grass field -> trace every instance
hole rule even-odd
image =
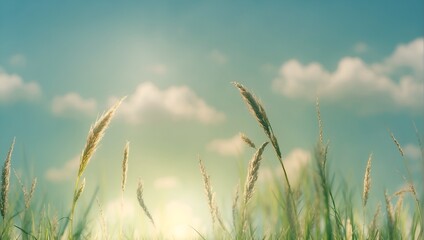
[[[317,116],[319,128],[318,138],[313,157],[314,165],[304,169],[298,183],[290,182],[284,163],[277,136],[274,133],[271,123],[261,102],[249,90],[239,83],[234,83],[248,109],[268,139],[265,143],[259,143],[245,135],[241,135],[242,139],[255,152],[245,170],[245,176],[235,188],[230,219],[225,218],[219,207],[213,188],[213,181],[220,176],[208,175],[208,170],[199,156],[199,170],[204,186],[205,196],[197,196],[207,202],[213,226],[206,232],[193,228],[197,239],[424,239],[423,210],[424,199],[422,191],[413,180],[402,147],[390,131],[387,137],[393,139],[393,148],[397,148],[399,153],[399,161],[404,161],[407,174],[403,178],[405,187],[396,192],[386,192],[380,198],[382,204],[372,205],[368,202],[369,193],[373,191],[372,154],[360,175],[364,176],[362,183],[333,182],[336,175],[338,179],[343,178],[344,173],[330,171],[327,155],[329,148],[320,114],[319,103],[317,99]],[[59,213],[42,199],[33,199],[34,192],[37,191],[37,180],[22,179],[20,175],[13,171],[13,157],[14,139],[5,158],[2,173],[0,239],[164,239],[167,229],[161,229],[151,214],[143,192],[144,182],[140,179],[137,189],[131,189],[135,195],[148,225],[143,229],[154,228],[154,232],[145,233],[138,231],[128,232],[124,230],[122,220],[118,232],[108,232],[109,227],[102,210],[102,205],[94,193],[87,207],[80,209],[79,200],[84,193],[85,183],[84,173],[101,140],[121,103],[122,99],[107,111],[94,123],[89,131],[86,144],[80,156],[80,162],[74,185],[72,204],[67,211]],[[267,192],[256,191],[261,167],[262,155],[264,151],[273,151],[281,174],[275,174],[267,184]],[[122,199],[126,188],[126,184],[130,147],[128,142],[124,148],[121,179],[110,179],[121,183]],[[353,186],[362,185],[361,204],[355,205],[357,195],[353,194]],[[92,216],[98,217],[101,221],[100,228],[94,227]],[[422,138],[417,132],[417,140],[423,152]],[[16,177],[18,185],[11,185],[11,179]],[[27,187],[23,182],[30,182]],[[76,218],[75,211],[80,213]]]

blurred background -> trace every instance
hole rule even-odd
[[[221,1],[205,2],[183,1],[149,1],[127,2],[105,1],[16,1],[2,0],[0,4],[0,157],[4,160],[12,139],[16,137],[12,166],[27,184],[36,176],[39,182],[35,198],[49,202],[61,217],[69,211],[79,159],[90,126],[102,112],[123,96],[127,96],[85,172],[88,187],[81,198],[81,205],[87,205],[96,187],[108,221],[114,221],[120,202],[121,164],[125,142],[130,141],[129,166],[124,215],[130,228],[137,228],[137,221],[146,221],[136,199],[137,180],[141,176],[145,189],[144,198],[155,219],[174,236],[186,236],[194,233],[190,226],[200,230],[209,228],[211,223],[198,164],[198,155],[204,160],[225,219],[230,219],[231,199],[235,186],[245,174],[248,162],[254,152],[241,141],[238,132],[243,132],[258,145],[267,139],[247,110],[238,92],[230,82],[241,82],[262,100],[279,141],[291,180],[298,181],[299,170],[313,163],[314,149],[319,134],[314,100],[319,96],[324,127],[324,138],[329,141],[329,165],[338,180],[344,179],[354,189],[359,205],[365,167],[369,154],[373,153],[373,189],[369,195],[372,205],[382,199],[384,190],[395,191],[404,186],[405,166],[387,130],[392,131],[402,147],[416,183],[422,186],[423,162],[417,134],[422,137],[424,126],[424,3],[420,1],[391,2],[383,1],[329,1],[325,2],[297,1]],[[260,183],[279,171],[278,162],[269,147],[266,152],[261,170]],[[12,175],[12,188],[19,189],[15,179]],[[91,212],[98,215],[98,207]]]

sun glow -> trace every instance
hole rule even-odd
[[[119,234],[119,228],[121,224],[124,233],[128,233],[132,232],[131,238],[138,239],[143,239],[147,236],[154,237],[160,237],[176,239],[190,239],[198,236],[195,230],[202,232],[207,231],[205,224],[202,223],[200,217],[196,216],[192,206],[184,202],[176,200],[172,200],[164,205],[160,205],[152,209],[152,215],[155,222],[155,227],[144,215],[143,210],[138,206],[137,202],[126,199],[117,198],[107,203],[104,208],[104,217],[108,234],[116,235]],[[98,219],[100,231],[102,227],[101,225],[102,219]]]

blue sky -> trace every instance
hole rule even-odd
[[[315,99],[319,94],[326,138],[330,141],[330,161],[337,174],[346,178],[359,192],[368,154],[374,154],[373,170],[375,191],[370,197],[381,199],[384,188],[395,190],[402,185],[403,164],[386,129],[392,130],[402,145],[413,168],[420,169],[420,155],[413,121],[422,136],[424,118],[423,51],[424,7],[422,1],[389,2],[385,1],[328,1],[319,3],[310,1],[270,1],[266,3],[255,1],[226,2],[158,1],[147,2],[81,1],[58,2],[54,1],[5,1],[0,2],[0,153],[4,157],[12,139],[16,136],[16,149],[12,166],[23,173],[40,178],[40,194],[56,189],[50,197],[55,199],[70,195],[75,171],[75,160],[83,147],[90,124],[117,98],[128,96],[87,170],[88,188],[93,189],[97,183],[109,186],[100,193],[107,202],[119,196],[120,163],[125,140],[131,141],[128,189],[134,189],[139,175],[145,181],[146,195],[157,201],[157,207],[170,201],[188,203],[198,212],[207,213],[197,162],[198,153],[203,158],[222,202],[230,195],[239,178],[238,164],[246,164],[252,152],[241,144],[237,134],[243,131],[258,144],[266,138],[248,113],[231,81],[241,82],[259,96],[265,105],[285,156],[294,162],[307,164],[317,138]],[[272,152],[268,150],[264,172],[276,165]],[[134,191],[128,191],[128,199],[132,199]],[[422,171],[413,173],[420,180]]]

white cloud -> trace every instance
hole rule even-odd
[[[403,147],[403,151],[405,155],[406,156],[414,160],[419,159],[422,154],[420,147],[416,146],[418,145],[411,144],[407,144],[407,145]]]
[[[11,56],[9,60],[9,63],[13,66],[21,66],[19,67],[25,66],[27,61],[25,56],[21,54],[16,54],[12,56]]]
[[[362,42],[359,42],[355,44],[354,48],[355,52],[360,54],[363,53],[364,53],[368,51],[368,45],[366,43]]]
[[[299,184],[304,170],[307,166],[311,164],[311,153],[308,151],[300,148],[296,148],[291,151],[284,160],[283,162],[291,185],[295,186]],[[277,177],[277,179],[281,179],[283,176],[283,171],[280,167],[273,169],[266,167],[261,167],[259,174],[259,181],[264,182],[268,182],[273,181],[273,178]]]
[[[24,82],[20,76],[15,74],[9,74],[0,69],[0,102],[12,101],[18,99],[31,100],[36,98],[41,95],[41,90],[38,84],[34,82],[27,82],[29,83]]]
[[[212,51],[209,56],[211,60],[218,64],[226,64],[228,61],[228,59],[226,55],[220,51],[215,49],[215,50]]]
[[[123,102],[118,110],[118,114],[127,121],[134,124],[142,122],[156,113],[164,113],[176,119],[196,120],[205,124],[217,123],[225,120],[225,115],[206,104],[204,100],[200,98],[187,86],[173,86],[163,90],[159,89],[156,85],[150,82],[144,82],[138,86],[133,94],[131,95]],[[118,98],[114,97],[110,98],[110,102],[116,102]]]
[[[97,104],[95,100],[91,98],[87,99],[82,98],[79,94],[72,92],[62,96],[57,96],[53,99],[52,104],[52,110],[54,114],[58,115],[77,114],[82,113],[88,115],[96,114]]]
[[[391,111],[402,109],[406,109],[414,111],[421,110],[424,102],[424,86],[422,78],[424,77],[423,71],[424,65],[424,39],[420,38],[406,45],[402,45],[397,48],[393,54],[382,62],[369,65],[359,58],[350,57],[346,57],[340,60],[336,69],[332,72],[327,70],[319,63],[312,63],[305,65],[296,60],[291,60],[287,62],[281,67],[279,77],[273,81],[273,85],[274,89],[285,96],[291,98],[303,98],[314,101],[318,94],[321,100],[326,100],[354,108],[362,112]]]
[[[59,168],[51,168],[47,170],[45,174],[45,178],[50,181],[55,182],[65,181],[75,177],[78,169],[79,168],[80,158],[78,155],[65,163],[64,165]]]
[[[177,187],[180,183],[179,179],[173,176],[164,176],[166,177],[161,177],[156,179],[154,182],[154,187],[157,189],[168,189],[166,190],[172,189]]]
[[[309,151],[303,149],[297,148],[290,152],[284,160],[284,164],[289,180],[293,185],[297,185],[299,182],[302,173],[306,166],[308,166],[311,162],[311,155]]]
[[[407,44],[402,44],[396,47],[396,48],[392,55],[386,59],[384,63],[381,67],[385,68],[385,70],[390,72],[402,67],[410,68],[415,71],[416,74],[422,75],[424,71],[424,38],[418,38]]]
[[[207,149],[210,151],[216,152],[224,156],[236,156],[240,154],[243,151],[245,143],[244,143],[239,134],[236,134],[236,135],[228,139],[217,139],[213,140],[207,145]]]

